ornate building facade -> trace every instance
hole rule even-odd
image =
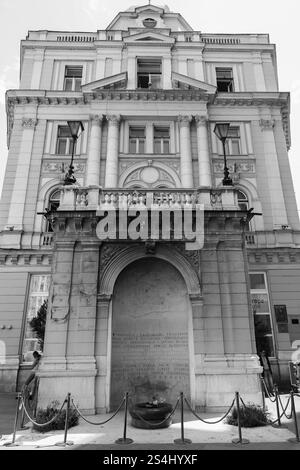
[[[115,409],[127,389],[137,399],[145,399],[154,394],[173,402],[182,390],[197,407],[221,408],[231,403],[234,392],[238,389],[248,401],[260,402],[260,367],[258,355],[264,349],[268,353],[276,380],[283,384],[288,378],[288,363],[294,342],[300,339],[300,236],[298,216],[288,158],[290,142],[289,113],[289,94],[278,90],[275,47],[266,34],[206,34],[193,30],[180,14],[171,12],[167,7],[145,5],[120,12],[106,29],[94,33],[31,31],[21,45],[21,71],[20,88],[6,92],[9,152],[0,209],[0,287],[1,291],[0,336],[6,357],[0,364],[1,388],[5,390],[19,389],[30,367],[33,351],[40,346],[29,324],[43,302],[49,299],[42,365],[39,370],[39,401],[41,405],[63,398],[70,390],[83,410],[90,413]],[[99,237],[99,222],[110,213],[120,220],[120,200],[128,209],[184,210],[200,204],[203,209],[204,243],[201,249],[192,249],[186,239],[174,239],[175,221],[168,239],[153,236],[146,240],[122,238],[119,228],[115,236]],[[215,124],[230,123],[225,149],[232,186],[223,186],[223,147],[214,132]],[[64,185],[64,178],[74,152],[75,185]],[[68,121],[81,121],[84,129],[74,144]]]

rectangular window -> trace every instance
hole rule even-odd
[[[220,92],[234,92],[234,87],[233,72],[232,68],[224,68],[218,67],[216,68],[216,72],[217,90]]]
[[[240,145],[240,128],[237,126],[230,126],[226,142],[226,151],[228,155],[240,155],[241,151],[240,150],[241,146]]]
[[[161,59],[153,58],[149,58],[145,59],[137,59],[137,87],[140,88],[153,89],[157,89],[161,88],[161,83],[162,63]]]
[[[64,89],[66,91],[74,91],[79,92],[81,88],[83,67],[79,66],[66,66],[65,70]]]
[[[50,275],[47,274],[43,275],[32,275],[30,281],[29,293],[28,298],[26,316],[26,321],[25,325],[24,334],[22,354],[22,358],[24,362],[33,362],[33,357],[32,355],[33,351],[42,349],[39,340],[38,334],[34,332],[30,324],[31,320],[36,317],[38,312],[44,301],[48,299],[50,278]]]
[[[170,131],[169,127],[154,127],[154,153],[157,154],[169,154],[170,152]]]
[[[275,357],[275,349],[273,329],[270,305],[265,273],[250,273],[250,281],[251,293],[252,309],[254,317],[255,333],[257,352],[259,355],[264,349],[269,357]]]
[[[146,141],[145,128],[143,127],[130,127],[129,134],[129,152],[134,154],[138,154],[145,153],[145,139]]]
[[[68,155],[72,154],[73,144],[73,140],[69,126],[59,126],[58,129],[57,139],[56,152],[59,155]]]

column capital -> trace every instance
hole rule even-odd
[[[208,121],[208,117],[205,115],[195,115],[195,120],[197,124],[197,126],[206,126]]]
[[[275,126],[275,120],[273,119],[261,119],[259,122],[260,126],[262,130],[273,130],[273,129]]]
[[[190,115],[178,115],[177,120],[181,126],[189,126],[192,119],[192,116]]]
[[[97,115],[91,114],[90,113],[89,118],[92,124],[99,125],[101,125],[102,122],[104,117],[103,115]]]
[[[22,118],[22,127],[26,129],[34,129],[37,124],[37,120],[32,118]]]
[[[121,116],[119,115],[107,115],[106,117],[110,125],[118,126],[120,122],[121,118]]]

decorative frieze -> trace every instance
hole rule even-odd
[[[16,253],[12,254],[4,253],[0,253],[0,266],[10,267],[19,266],[50,266],[52,263],[52,254],[22,253]]]
[[[66,162],[48,161],[44,161],[42,167],[42,173],[65,173],[70,163]],[[74,163],[74,172],[84,174],[86,166],[85,163],[79,163]]]
[[[288,250],[280,252],[275,250],[271,250],[265,251],[267,250],[262,249],[258,251],[252,249],[248,251],[248,260],[250,264],[262,264],[260,265],[269,264],[291,264],[300,263],[300,250],[298,251],[293,250],[293,252],[289,252]]]
[[[256,170],[255,167],[255,163],[252,161],[246,161],[230,160],[227,164],[230,173],[250,173],[254,174]],[[221,161],[214,162],[213,166],[214,170],[214,173],[218,173],[223,174],[224,170],[224,162],[220,160]]]

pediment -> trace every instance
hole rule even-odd
[[[118,74],[100,79],[89,83],[82,86],[81,88],[83,93],[86,93],[95,92],[99,90],[108,89],[125,89],[127,85],[127,72],[123,72]]]
[[[187,76],[185,75],[174,72],[172,72],[172,83],[174,88],[176,88],[188,90],[200,90],[204,92],[215,94],[217,90],[217,87],[215,86]]]
[[[150,33],[148,29],[148,31],[140,33],[134,34],[125,38],[124,39],[124,43],[132,43],[136,42],[139,43],[144,41],[148,43],[150,42],[154,42],[164,44],[162,43],[169,44],[173,44],[175,41],[175,39],[169,36],[152,31]]]

